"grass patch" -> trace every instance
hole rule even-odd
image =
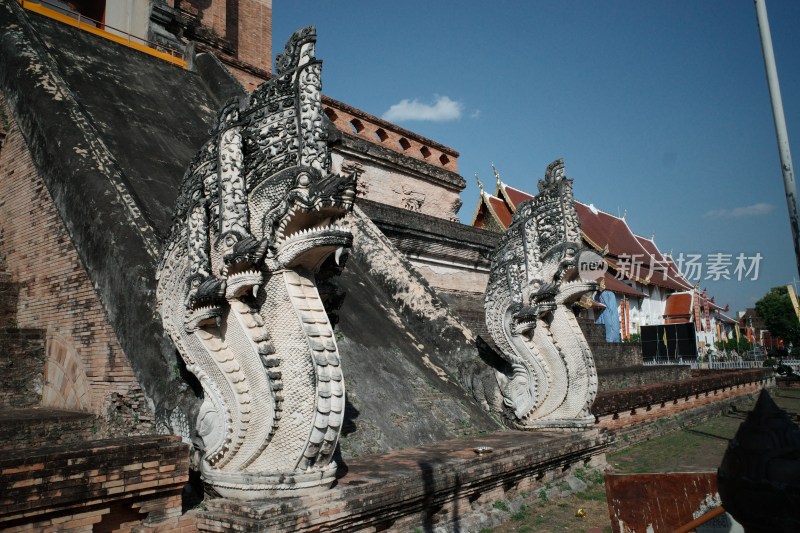
[[[714,471],[718,466],[730,439],[734,436],[746,413],[753,406],[740,404],[738,410],[715,417],[703,423],[678,429],[678,420],[666,419],[658,423],[676,428],[674,432],[608,454],[608,461],[616,473],[625,473]],[[583,492],[553,501],[548,498],[547,492],[555,484],[547,483],[532,496],[539,496],[524,512],[514,513],[513,519],[493,529],[493,533],[535,533],[563,531],[578,532],[598,528],[605,533],[612,533],[602,470],[580,467],[574,468],[573,475],[588,485]],[[800,390],[778,390],[772,395],[777,404],[794,416],[800,415]],[[583,518],[575,517],[578,508],[583,508],[587,515]]]
[[[604,485],[595,485],[579,495],[584,499],[590,501],[606,502],[606,493]]]
[[[507,505],[504,501],[498,500],[493,503],[493,508],[496,509],[506,512],[510,511]]]
[[[525,520],[527,517],[528,512],[528,508],[526,505],[522,504],[519,510],[511,515],[511,519],[518,522]]]

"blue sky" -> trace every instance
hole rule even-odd
[[[324,60],[323,81],[325,94],[376,115],[394,117],[392,121],[460,151],[459,172],[467,181],[460,217],[469,223],[479,195],[474,174],[492,186],[491,160],[509,185],[532,191],[549,161],[563,156],[568,176],[574,179],[576,198],[615,215],[627,211],[627,222],[636,233],[654,237],[663,252],[691,254],[731,254],[730,281],[700,280],[720,304],[730,304],[732,312],[754,304],[771,287],[791,282],[797,273],[756,19],[752,0],[682,1],[449,2],[301,1],[276,0],[273,4],[273,52],[278,53],[293,30],[314,23],[318,32],[317,56]],[[800,150],[800,3],[794,0],[771,0],[767,4],[791,145],[796,163]],[[735,281],[734,270],[738,254],[751,257],[761,253],[758,280]],[[445,120],[418,120],[426,116]]]

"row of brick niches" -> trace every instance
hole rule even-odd
[[[408,156],[454,172],[458,170],[457,159],[459,154],[454,150],[410,131],[342,103],[329,98],[324,98],[324,111],[335,127],[341,131]]]
[[[103,440],[6,452],[0,458],[0,527],[4,531],[126,531],[149,532],[194,530],[194,517],[181,514],[181,493],[188,480],[188,446],[175,436],[149,436]]]
[[[722,370],[693,370],[691,378],[685,381],[654,384],[609,391],[599,393],[592,408],[592,413],[598,418],[607,415],[619,416],[637,409],[647,409],[667,403],[676,403],[681,400],[688,400],[693,397],[698,398],[714,391],[730,389],[752,384],[763,385],[774,382],[772,368],[758,369]]]

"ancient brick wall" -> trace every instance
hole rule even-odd
[[[605,341],[605,326],[601,324],[595,324],[591,319],[579,319],[580,326],[592,350],[597,369],[614,369],[626,367],[639,366],[643,365],[641,346],[637,343],[610,343]]]
[[[695,377],[680,383],[666,383],[609,392],[600,393],[592,409],[597,419],[599,427],[613,431],[617,438],[613,447],[621,448],[639,441],[646,440],[689,426],[697,424],[719,415],[736,406],[751,403],[762,388],[774,386],[775,382],[771,372],[760,369],[712,371],[701,372]]]
[[[3,429],[0,433],[0,450],[30,450],[44,446],[63,445],[83,442],[96,437],[97,429],[95,416],[89,413],[51,409],[38,407],[23,409],[17,408],[0,410],[0,425]]]
[[[729,389],[733,387],[755,383],[765,383],[772,379],[772,371],[768,369],[748,369],[746,370],[708,371],[684,381],[654,384],[620,390],[603,392],[598,395],[592,408],[592,412],[597,416],[603,416],[609,414],[619,414],[642,408],[647,409],[655,405],[675,402],[681,399],[686,399],[717,390]]]
[[[19,288],[13,281],[10,274],[6,272],[0,272],[0,324],[8,328],[16,327],[16,312]],[[2,146],[4,135],[0,135],[0,150]],[[0,264],[5,264],[0,256]]]
[[[677,382],[686,380],[691,377],[689,365],[664,365],[662,366],[634,366],[612,369],[598,369],[599,385],[599,391],[605,391],[638,387],[658,383]]]
[[[239,68],[227,62],[225,66],[242,86],[250,93],[251,93],[266,80],[262,77],[257,75],[242,68]]]
[[[130,531],[134,529],[139,532],[194,531],[193,516],[181,516],[181,493],[188,479],[188,448],[178,437],[152,436],[108,440],[7,452],[0,459],[0,526],[5,531]]]
[[[754,402],[764,384],[761,381],[703,392],[689,397],[679,398],[659,404],[614,415],[609,414],[599,418],[599,426],[613,431],[616,438],[611,448],[620,449],[636,443],[659,437],[663,435],[702,423],[732,410],[748,410]]]
[[[455,150],[358,109],[330,98],[326,98],[324,102],[325,113],[338,130],[355,136],[371,143],[378,144],[394,151],[402,153],[407,156],[456,173],[458,169],[457,159],[460,154]]]
[[[173,6],[190,15],[196,18],[199,23],[219,37],[225,38],[227,33],[227,13],[228,9],[227,4],[228,0],[173,0]]]
[[[44,380],[45,351],[44,338],[41,330],[35,329],[5,329],[0,329],[0,376],[2,376],[2,386],[0,386],[0,407],[22,408],[35,406],[41,403]]]
[[[239,60],[252,65],[262,70],[271,71],[272,55],[272,0],[238,0],[237,5],[238,24],[237,39],[237,56]]]
[[[505,431],[446,441],[422,447],[398,450],[378,456],[348,459],[348,472],[333,489],[317,494],[282,500],[247,502],[222,499],[207,500],[205,509],[198,512],[197,531],[209,532],[238,531],[390,531],[395,532],[426,531],[483,531],[498,525],[497,502],[534,501],[533,494],[544,500],[559,496],[571,487],[566,479],[604,465],[609,436],[604,432],[566,433],[520,432]],[[475,446],[487,446],[494,452],[481,455],[474,453]]]
[[[45,329],[47,337],[45,376],[42,403],[47,406],[83,410],[104,414],[110,397],[114,393],[125,396],[139,385],[108,321],[107,317],[47,189],[34,167],[30,152],[4,101],[0,101],[0,109],[8,125],[8,132],[0,150],[0,252],[8,272],[18,288],[16,312],[16,325],[21,328]],[[142,402],[139,406],[139,420],[152,420],[148,406]]]
[[[253,67],[258,70],[270,72],[272,61],[272,0],[174,0],[174,7],[178,8],[186,18],[192,21],[187,29],[191,38],[213,48],[216,54],[247,67]],[[245,70],[235,68],[234,74],[238,77],[243,74],[247,78]],[[247,83],[243,79],[243,84],[247,87]],[[252,91],[252,86],[247,89]]]
[[[454,219],[461,204],[458,190],[443,187],[441,183],[427,180],[427,175],[406,166],[403,161],[391,161],[392,158],[372,157],[362,152],[345,150],[337,146],[332,153],[332,164],[334,172],[348,173],[356,169],[359,173],[358,196],[372,201],[449,220]],[[383,155],[389,155],[389,150],[385,150]],[[361,142],[368,147],[369,143]]]
[[[476,310],[480,312],[479,322],[483,323],[483,296],[487,284],[490,263],[488,257],[496,245],[497,235],[444,219],[439,215],[428,215],[359,198],[358,205],[414,266],[425,279],[442,295],[458,293],[469,296],[478,295],[479,300]]]

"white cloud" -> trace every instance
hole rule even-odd
[[[476,109],[470,114],[470,118],[472,119],[476,119],[480,117],[481,113],[481,111],[480,109]]]
[[[381,117],[385,120],[395,122],[412,120],[442,122],[460,119],[463,105],[459,102],[453,100],[446,96],[440,96],[436,95],[433,105],[420,102],[416,97],[414,100],[404,99],[397,103],[392,105]]]
[[[708,211],[704,215],[705,218],[710,218],[714,219],[723,218],[736,218],[765,215],[769,213],[775,209],[773,205],[765,203],[756,203],[756,204],[728,209],[721,209]]]

